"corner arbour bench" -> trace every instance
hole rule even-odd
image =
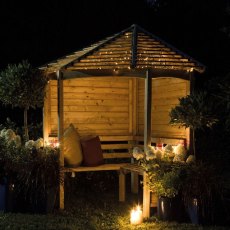
[[[104,164],[103,164],[96,166],[88,166],[68,167],[64,167],[62,171],[64,173],[79,173],[83,172],[106,171],[117,171],[119,175],[119,201],[123,201],[122,194],[124,193],[121,184],[123,181],[123,174],[120,173],[120,169],[124,166],[130,163],[131,163],[132,155],[132,150],[134,146],[135,141],[135,137],[133,136],[99,136],[101,143],[101,147],[103,152]],[[63,200],[60,204],[61,207],[64,208],[64,195],[63,193],[62,200]],[[63,192],[64,194],[64,189]]]
[[[79,173],[83,172],[106,171],[117,171],[119,175],[119,201],[124,202],[125,200],[125,178],[124,169],[127,169],[131,166],[132,167],[133,160],[132,155],[132,151],[135,146],[143,147],[143,136],[105,136],[101,135],[103,136],[99,136],[101,143],[101,147],[103,152],[103,156],[105,163],[101,165],[95,166],[88,166],[68,167],[64,167],[62,171],[64,173]],[[137,193],[138,181],[138,175],[145,175],[142,170],[137,169],[140,171],[130,170],[132,174],[132,192]],[[185,139],[171,138],[163,138],[164,142],[168,144],[172,144],[173,145],[182,141]],[[60,190],[61,194],[60,195],[60,208],[64,209],[64,186]],[[151,141],[152,144],[156,144],[158,138],[152,138]]]

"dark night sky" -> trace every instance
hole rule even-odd
[[[1,0],[0,7],[1,42],[0,63],[0,68],[5,67],[9,63],[15,63],[19,62],[23,59],[28,59],[33,65],[37,66],[69,53],[77,50],[107,36],[118,32],[126,28],[135,23],[155,34],[185,52],[207,65],[211,64],[218,59],[225,59],[226,42],[227,36],[219,29],[226,23],[226,19],[224,9],[228,1],[224,0],[170,0],[168,4],[159,8],[151,7],[147,0],[108,0],[56,1],[30,1]]]
[[[149,5],[147,0],[77,0],[73,1],[67,0],[57,1],[59,0],[33,1],[0,0],[0,27],[1,31],[0,60],[0,70],[10,63],[17,63],[24,59],[28,59],[34,66],[38,66],[84,47],[90,44],[120,31],[134,24],[137,24],[171,44],[206,65],[212,74],[229,71],[230,67],[230,37],[221,31],[224,26],[230,26],[230,13],[229,16],[225,10],[230,10],[230,0],[164,0],[158,1],[163,4],[158,7]]]

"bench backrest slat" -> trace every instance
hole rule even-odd
[[[132,156],[132,154],[131,153],[127,153],[123,152],[121,153],[103,153],[104,160],[105,159],[109,159],[124,158],[131,158]]]

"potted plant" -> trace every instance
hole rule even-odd
[[[0,190],[1,198],[0,196],[1,202],[1,210],[6,211],[12,211],[13,209],[13,199],[11,191],[13,187],[13,182],[16,170],[15,165],[15,159],[17,159],[18,155],[18,151],[21,144],[21,141],[20,136],[16,135],[14,131],[11,129],[2,129],[0,132]]]
[[[32,144],[33,148],[24,147],[21,149],[22,153],[20,158],[18,162],[17,187],[17,191],[23,198],[21,202],[26,203],[28,207],[26,211],[33,212],[44,213],[48,213],[52,212],[55,206],[60,179],[59,154],[59,149],[51,147],[45,147],[35,148]]]
[[[192,140],[193,146],[190,146],[190,150],[192,155],[196,156],[195,135],[195,131],[199,129],[203,129],[205,127],[211,128],[212,126],[218,122],[218,121],[214,114],[212,110],[213,106],[213,102],[212,98],[210,98],[208,93],[203,91],[201,92],[193,92],[192,94],[185,97],[179,98],[179,105],[178,105],[171,109],[170,114],[170,124],[173,125],[178,125],[179,127],[190,128],[192,133]]]
[[[48,80],[41,70],[32,67],[28,61],[23,61],[18,64],[9,64],[5,69],[0,72],[0,100],[3,105],[12,105],[12,107],[18,107],[24,109],[24,137],[27,141],[29,138],[27,119],[28,110],[31,108],[35,109],[43,106],[44,99],[45,93],[45,87]]]
[[[185,150],[183,146],[178,146],[182,151],[175,153],[176,149],[168,145],[162,151],[156,149],[152,147],[145,152],[139,148],[135,148],[133,152],[133,157],[137,160],[139,164],[143,166],[148,176],[148,183],[150,190],[154,193],[156,193],[159,198],[157,213],[158,211],[158,217],[161,219],[170,221],[171,220],[175,220],[179,221],[183,218],[182,214],[184,213],[183,204],[179,198],[180,189],[182,186],[182,182],[181,177],[183,177],[183,168],[187,165],[185,161]]]
[[[6,209],[6,180],[5,163],[5,141],[1,136],[0,138],[0,211],[5,211]]]
[[[183,185],[181,188],[181,192],[184,203],[187,209],[188,214],[192,223],[197,224],[214,224],[216,220],[216,206],[220,201],[223,197],[223,190],[225,182],[221,174],[213,165],[201,162],[195,162],[188,167],[184,168]]]

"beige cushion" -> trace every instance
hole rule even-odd
[[[81,146],[80,139],[79,135],[73,124],[70,124],[68,128],[65,131],[63,137],[63,141],[64,146],[63,151],[64,149],[64,154],[65,166],[74,167],[79,166],[82,162],[83,159]]]

